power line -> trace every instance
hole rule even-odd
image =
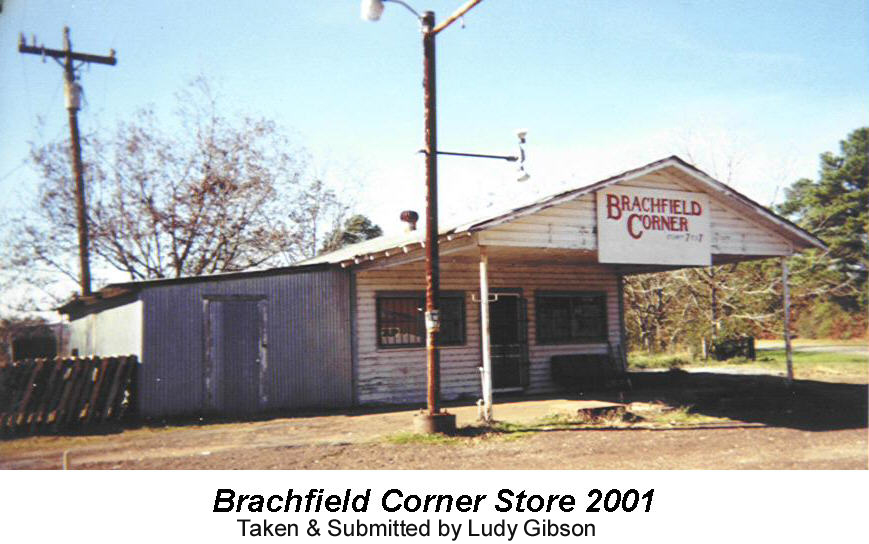
[[[17,171],[28,163],[28,159],[23,159],[20,163],[11,170],[2,176],[0,176],[0,182],[4,181]]]

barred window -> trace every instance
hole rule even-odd
[[[536,296],[536,336],[538,344],[580,343],[607,342],[606,296],[602,293],[574,292],[538,292]]]
[[[425,295],[417,293],[377,293],[377,315],[378,347],[389,348],[426,346],[426,333],[424,321]],[[463,293],[446,292],[440,294],[440,304],[441,324],[439,338],[439,345],[463,345],[465,341],[465,306]]]

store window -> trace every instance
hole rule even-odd
[[[537,292],[536,297],[536,336],[538,344],[594,343],[607,341],[606,295],[602,293],[578,292]]]
[[[377,317],[378,347],[391,348],[424,347],[426,342],[426,333],[424,321],[425,295],[421,293],[396,292],[396,293],[383,292],[377,294]],[[441,292],[440,299],[441,326],[439,337],[439,344],[444,346],[465,344],[465,302],[463,293],[451,292]]]

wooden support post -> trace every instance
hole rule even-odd
[[[786,354],[787,374],[787,382],[789,386],[792,385],[794,377],[793,371],[792,350],[790,331],[790,298],[788,278],[789,272],[786,258],[781,258],[782,270],[783,298],[783,330]]]
[[[624,291],[625,279],[624,274],[617,273],[617,296],[619,316],[619,343],[620,347],[619,360],[620,367],[621,372],[627,374],[627,335],[625,319]]]
[[[490,342],[489,297],[488,274],[488,259],[485,247],[480,247],[480,299],[481,333],[482,369],[481,376],[484,407],[483,412],[483,420],[488,423],[492,421],[493,413],[492,402],[492,374]]]

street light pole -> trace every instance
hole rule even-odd
[[[421,24],[423,39],[423,66],[426,172],[426,230],[425,239],[426,261],[426,300],[425,315],[426,335],[427,411],[419,414],[415,420],[415,427],[418,431],[432,433],[438,432],[451,433],[455,431],[455,415],[440,411],[440,372],[438,342],[438,334],[440,326],[439,299],[439,267],[437,177],[436,90],[435,36],[479,3],[482,0],[470,0],[436,27],[434,11],[427,11],[420,15],[403,0],[362,0],[361,13],[363,18],[372,21],[378,20],[383,12],[385,1],[399,4],[417,17]]]
[[[434,417],[440,413],[440,376],[438,342],[439,316],[439,264],[438,229],[437,168],[436,97],[435,40],[434,28],[435,17],[433,11],[425,11],[421,18],[423,39],[425,143],[426,163],[426,312],[425,318],[427,334],[426,349],[427,375],[427,405],[429,417]]]

